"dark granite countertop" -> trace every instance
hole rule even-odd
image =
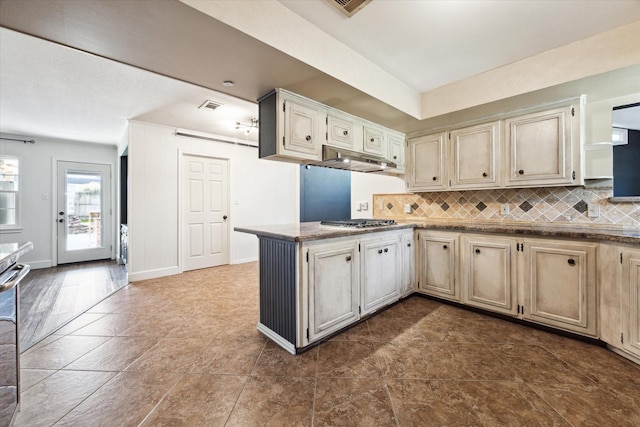
[[[322,225],[318,222],[311,222],[294,224],[268,225],[244,227],[234,227],[235,231],[254,234],[260,237],[267,237],[298,242],[357,235],[383,231],[389,231],[408,228],[423,229],[461,231],[484,233],[509,234],[537,237],[553,237],[594,240],[605,242],[640,245],[640,229],[632,229],[619,226],[602,226],[571,224],[533,223],[445,220],[424,220],[408,221],[401,219],[397,219],[398,224],[392,226],[374,227],[362,229],[352,229]]]
[[[413,229],[416,223],[405,223],[388,226],[373,227],[361,228],[357,229],[323,225],[318,222],[303,222],[305,223],[274,225],[268,225],[244,227],[235,227],[234,230],[240,232],[257,235],[259,237],[266,237],[289,241],[299,242],[325,239],[339,237],[352,236],[371,233],[404,229]]]
[[[29,251],[33,249],[33,244],[30,242],[24,242],[20,243],[0,243],[0,273],[4,271],[13,264],[24,254]]]

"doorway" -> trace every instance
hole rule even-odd
[[[182,266],[183,271],[212,267],[229,263],[228,242],[228,160],[192,155],[183,155],[182,166],[182,221],[183,225],[182,236]]]
[[[86,163],[58,161],[57,167],[58,171],[57,178],[57,219],[58,223],[57,232],[57,263],[61,264],[106,259],[110,259],[112,252],[111,209],[111,165]]]

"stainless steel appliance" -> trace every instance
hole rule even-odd
[[[392,168],[396,168],[397,164],[387,159],[344,149],[322,145],[322,161],[310,163],[311,165],[328,167],[338,169],[362,172],[380,172]]]
[[[0,427],[6,427],[10,426],[19,407],[20,392],[19,383],[19,351],[18,328],[18,286],[31,269],[28,265],[15,263],[0,274]]]
[[[387,219],[346,219],[344,220],[333,220],[321,221],[320,225],[335,226],[337,227],[354,228],[383,227],[384,226],[394,225],[397,223],[393,220]]]

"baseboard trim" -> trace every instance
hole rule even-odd
[[[256,258],[246,258],[233,260],[229,263],[234,265],[237,264],[241,264],[253,262],[259,261],[258,260],[257,256]]]
[[[266,326],[261,323],[258,323],[257,329],[266,336],[272,340],[277,344],[290,353],[294,355],[296,354],[296,349],[294,345],[286,340],[281,336]]]
[[[133,273],[129,272],[128,275],[128,282],[132,282],[151,279],[180,274],[180,269],[176,266],[170,267],[161,269],[151,270]]]
[[[20,260],[20,263],[27,264],[32,268],[30,269],[38,269],[49,268],[54,266],[52,260],[31,261],[24,261]]]

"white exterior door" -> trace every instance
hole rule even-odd
[[[111,258],[112,251],[111,212],[111,166],[107,164],[82,163],[58,161],[57,169],[57,248],[57,263],[62,264]]]
[[[183,155],[183,198],[182,202],[183,242],[183,271],[212,267],[228,263],[228,160],[197,156]]]

